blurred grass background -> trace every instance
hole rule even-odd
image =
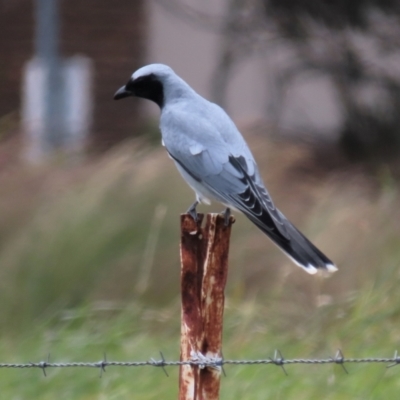
[[[400,344],[399,290],[400,272],[399,114],[400,96],[400,9],[395,2],[369,1],[343,2],[250,0],[168,1],[121,0],[117,3],[104,0],[88,1],[23,0],[0,2],[0,325],[0,362],[23,363],[42,360],[61,361],[97,361],[106,353],[108,360],[146,360],[159,357],[160,350],[169,361],[179,359],[180,312],[179,291],[179,216],[192,202],[194,197],[159,144],[158,109],[138,99],[115,104],[111,97],[136,68],[154,61],[168,64],[200,94],[224,107],[235,121],[248,122],[239,127],[251,146],[268,187],[278,207],[340,267],[332,276],[310,276],[293,264],[256,228],[239,214],[232,234],[224,332],[224,357],[231,359],[269,358],[279,348],[285,357],[330,357],[340,348],[346,357],[391,357]],[[222,378],[221,399],[398,399],[399,367],[388,369],[383,365],[348,364],[348,376],[339,365],[287,365],[288,376],[273,365],[226,366],[227,377]],[[108,368],[100,380],[97,369],[49,369],[45,378],[40,370],[0,369],[0,399],[168,399],[178,397],[178,368],[168,368],[169,378],[158,368]],[[47,80],[38,79],[35,57],[45,61],[42,72],[54,67]],[[199,211],[216,213],[224,208],[214,204]],[[28,75],[36,85],[28,85]]]
[[[0,357],[2,362],[23,362],[43,360],[50,352],[52,361],[92,361],[101,359],[105,351],[109,360],[145,360],[158,357],[160,349],[168,360],[179,359],[179,216],[194,199],[161,146],[142,138],[125,142],[103,154],[94,156],[79,165],[69,165],[61,160],[50,165],[34,167],[18,162],[18,137],[4,137],[0,147],[0,159],[5,160],[0,170]],[[233,230],[224,335],[224,358],[268,358],[278,347],[285,357],[328,357],[341,348],[347,357],[392,356],[400,340],[400,296],[399,292],[400,234],[399,189],[388,167],[371,174],[354,165],[328,163],[338,156],[333,153],[317,158],[309,145],[260,136],[266,127],[242,127],[276,204],[312,240],[337,263],[340,270],[329,278],[305,274],[276,249],[264,235],[238,214]],[[384,365],[352,365],[347,366],[350,374],[346,375],[340,366],[287,366],[289,377],[273,366],[226,366],[227,377],[222,380],[221,399],[278,399],[289,398],[362,399],[397,398],[400,382],[397,369],[386,369]],[[138,398],[143,399],[177,398],[177,369],[169,368],[170,377],[166,378],[160,369],[150,368],[110,368],[100,380],[96,370],[50,370],[46,379],[36,370],[2,370],[0,374],[1,399],[53,398],[96,399]],[[206,212],[223,210],[220,205],[199,209]]]

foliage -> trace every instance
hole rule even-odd
[[[372,9],[391,14],[400,12],[399,6],[397,0],[358,0],[350,1],[342,0],[326,1],[308,0],[299,2],[295,0],[264,0],[267,13],[271,11],[278,14],[276,18],[280,21],[285,20],[284,25],[287,32],[298,32],[302,30],[295,28],[300,24],[300,20],[304,18],[310,18],[332,29],[345,29],[349,27],[368,30],[368,12]]]
[[[339,144],[352,159],[365,161],[370,160],[380,163],[398,158],[400,151],[400,121],[398,112],[400,93],[400,76],[395,65],[390,66],[391,59],[396,59],[400,53],[399,30],[400,7],[396,0],[367,0],[347,1],[343,0],[327,1],[309,0],[300,2],[289,0],[282,1],[264,0],[265,10],[265,18],[270,21],[284,37],[295,45],[295,52],[298,58],[297,65],[291,68],[295,77],[311,70],[325,75],[333,83],[344,118],[339,133]]]

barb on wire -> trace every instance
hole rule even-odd
[[[341,365],[341,366],[346,373],[346,374],[350,374],[349,373],[344,365],[344,357],[343,352],[339,349],[338,349],[336,354],[334,358],[331,359],[337,364]]]
[[[169,377],[169,376],[165,368],[166,362],[163,353],[160,351],[161,360],[158,361],[152,358],[151,357],[150,361],[155,364],[153,364],[154,366],[161,367],[167,377]]]
[[[104,353],[104,357],[103,360],[98,362],[98,366],[100,370],[99,374],[99,378],[103,378],[102,377],[104,371],[105,374],[106,370],[105,368],[107,364],[107,360],[106,353]]]
[[[47,377],[46,370],[50,362],[50,353],[48,353],[47,362],[45,361],[41,361],[35,365],[35,363],[29,362],[30,365],[40,368],[42,370],[44,377]]]
[[[394,355],[393,359],[393,363],[387,366],[387,368],[390,368],[395,366],[399,364],[400,364],[400,357],[398,356],[398,352],[396,349]]]
[[[224,365],[224,357],[222,352],[221,351],[221,356],[219,365],[221,369],[224,376],[225,377],[227,377],[226,370],[225,372]]]
[[[282,355],[282,354],[279,349],[276,349],[274,355],[274,359],[270,358],[271,362],[276,365],[281,367],[286,376],[288,376],[288,374],[284,367],[285,360]]]
[[[223,363],[223,359],[219,357],[215,356],[206,356],[199,352],[192,351],[191,354],[191,359],[189,363],[190,364],[199,366],[200,369],[209,368],[215,369],[215,370],[219,371],[222,369]]]

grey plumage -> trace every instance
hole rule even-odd
[[[228,207],[232,207],[242,212],[271,239],[283,251],[298,265],[310,273],[315,273],[317,269],[336,270],[335,265],[301,233],[297,230],[275,206],[263,182],[253,156],[244,139],[233,122],[223,109],[200,96],[168,66],[160,64],[151,64],[136,71],[127,84],[117,91],[114,98],[119,99],[130,96],[135,96],[149,99],[157,103],[161,108],[160,126],[163,144],[183,177],[195,192],[198,201],[208,203],[212,200],[217,200]]]

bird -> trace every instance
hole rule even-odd
[[[314,245],[276,208],[272,199],[264,184],[256,162],[245,140],[232,120],[222,108],[202,97],[167,65],[154,63],[144,66],[135,71],[126,84],[121,87],[114,95],[114,99],[118,100],[133,96],[150,100],[160,107],[160,127],[163,145],[184,179],[196,194],[196,200],[186,211],[197,221],[196,207],[200,203],[210,204],[211,200],[222,203],[225,207],[225,222],[228,223],[231,209],[240,211],[263,232],[296,264],[310,274],[314,274],[319,270],[333,272],[337,270],[336,265]]]

